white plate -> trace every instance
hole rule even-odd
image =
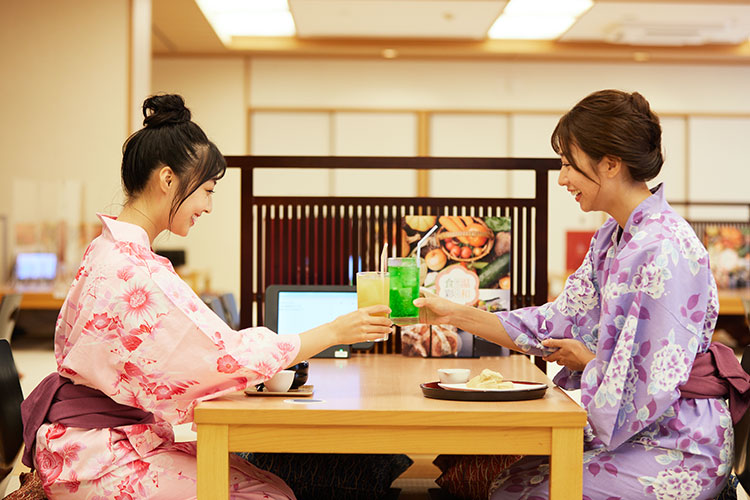
[[[438,386],[444,389],[449,390],[473,392],[511,392],[535,390],[545,388],[546,384],[541,383],[523,382],[513,381],[513,387],[505,389],[470,388],[464,383],[458,384],[438,383]]]

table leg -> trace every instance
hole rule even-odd
[[[199,424],[197,428],[197,500],[220,499],[229,499],[229,466],[228,443],[228,425],[215,425]]]
[[[579,428],[557,428],[552,430],[552,443],[550,461],[550,500],[574,499],[578,500],[582,499],[583,437],[583,430]]]

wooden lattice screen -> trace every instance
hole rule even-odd
[[[375,270],[384,241],[389,241],[390,256],[397,255],[401,246],[401,220],[404,214],[510,216],[512,225],[511,308],[542,304],[547,301],[548,171],[559,168],[559,160],[549,159],[391,157],[291,157],[229,156],[228,167],[241,169],[241,294],[240,301],[241,327],[263,325],[265,289],[271,284],[313,284],[354,285],[358,270]],[[362,197],[261,197],[253,194],[254,169],[287,169],[292,168],[355,169],[403,169],[424,170],[447,169],[522,171],[534,171],[536,197],[532,198],[464,199],[419,197],[399,198],[384,196]],[[392,335],[391,341],[377,344],[374,352],[400,352],[400,335]]]

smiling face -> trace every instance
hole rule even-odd
[[[558,178],[558,184],[566,188],[576,201],[584,212],[588,212],[598,210],[605,210],[601,202],[601,196],[602,187],[597,164],[577,147],[573,146],[571,152],[573,163],[563,155],[561,158],[561,169]]]
[[[212,209],[212,196],[217,180],[211,179],[200,186],[185,200],[177,211],[172,221],[170,229],[171,232],[180,236],[187,236],[190,229],[196,222],[198,218],[204,213],[210,213]]]

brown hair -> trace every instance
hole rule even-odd
[[[661,128],[658,116],[651,111],[648,101],[638,92],[629,93],[618,90],[601,90],[588,95],[561,117],[551,137],[551,144],[556,153],[567,158],[572,167],[581,172],[571,155],[571,149],[574,145],[597,163],[605,156],[619,157],[627,167],[632,178],[637,181],[648,181],[657,176],[663,164],[663,158],[661,142]]]

